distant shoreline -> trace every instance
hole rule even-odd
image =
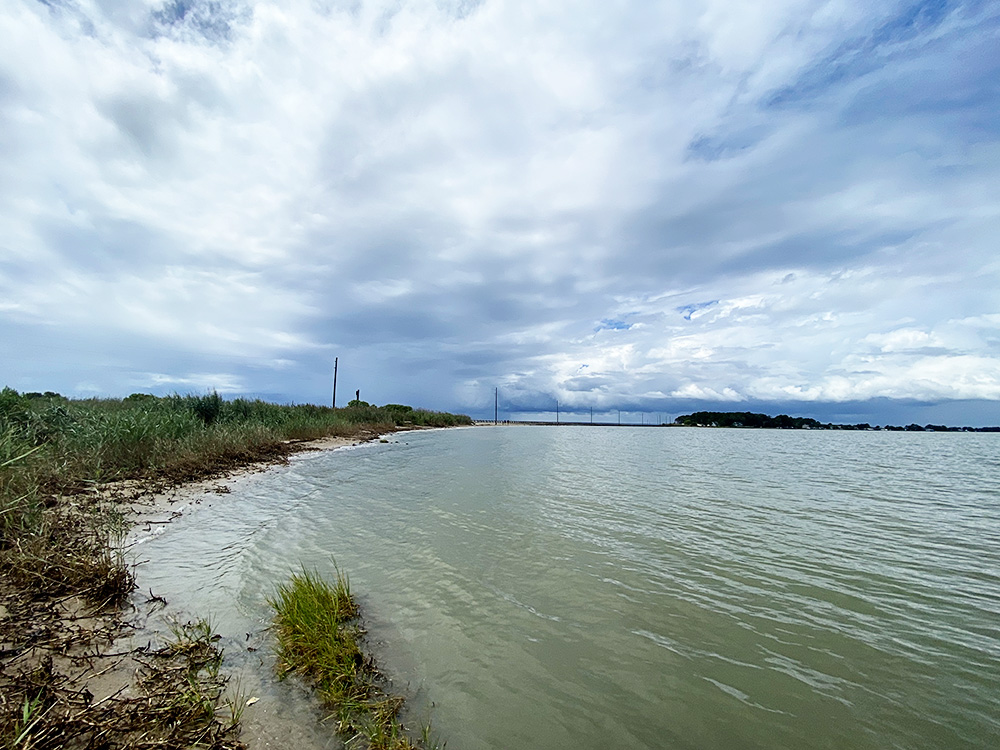
[[[749,416],[764,419],[744,420],[746,413],[699,413],[679,416],[671,423],[622,423],[616,422],[517,420],[475,420],[475,426],[567,426],[641,428],[681,427],[749,429],[802,430],[892,432],[945,432],[1000,433],[1000,426],[987,426],[983,427],[909,424],[905,426],[885,425],[824,423],[808,418],[754,414]],[[702,414],[713,414],[714,418],[694,419]]]

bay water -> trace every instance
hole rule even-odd
[[[236,689],[259,700],[244,713],[246,740],[253,747],[335,748],[341,746],[307,688],[293,680],[276,682],[267,595],[303,565],[332,578],[336,565],[347,574],[364,611],[369,643],[397,692],[407,695],[409,724],[431,721],[434,734],[452,750],[637,748],[809,750],[991,748],[1000,745],[1000,435],[564,426],[501,426],[394,434],[383,442],[296,457],[290,465],[228,481],[229,495],[207,494],[184,518],[133,532],[140,600],[155,593],[171,603],[149,623],[207,615],[221,637]]]

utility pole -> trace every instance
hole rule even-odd
[[[332,408],[336,408],[336,397],[337,383],[338,357],[335,357],[335,362],[333,382]]]
[[[556,401],[556,423],[559,424],[559,403],[560,402]]]
[[[495,411],[494,424],[497,425],[498,423],[498,386],[495,390]]]
[[[620,427],[621,423],[621,411],[619,408],[618,413],[618,424]]]
[[[593,407],[590,407],[590,423],[593,424]]]

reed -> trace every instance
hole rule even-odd
[[[304,569],[292,575],[288,583],[280,585],[268,600],[275,612],[275,630],[277,635],[279,676],[297,672],[313,684],[323,702],[335,712],[338,732],[349,746],[381,750],[411,750],[422,746],[408,736],[399,719],[404,699],[386,693],[382,686],[383,680],[371,657],[364,654],[361,644],[364,632],[359,623],[359,609],[351,594],[348,577],[337,568],[334,583],[328,584],[317,572]],[[429,729],[425,728],[422,735],[426,746]]]
[[[79,494],[109,481],[128,479],[153,480],[168,484],[211,476],[231,468],[259,461],[282,460],[296,448],[288,443],[327,437],[368,437],[406,425],[446,426],[472,423],[468,416],[426,411],[399,405],[376,407],[358,401],[343,409],[306,405],[280,405],[248,399],[222,400],[218,395],[157,397],[138,393],[123,399],[92,399],[72,401],[55,394],[23,394],[6,387],[0,393],[0,550],[40,526],[39,508],[46,494]]]

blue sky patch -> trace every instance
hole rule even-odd
[[[605,318],[601,320],[599,325],[594,328],[595,332],[602,330],[614,330],[618,331],[631,329],[633,325],[622,320]]]
[[[676,308],[677,312],[680,312],[685,320],[691,320],[693,313],[718,304],[719,300],[712,300],[705,302],[697,303],[686,305]]]
[[[937,0],[933,2],[919,2],[908,5],[899,14],[882,24],[869,35],[846,40],[831,53],[806,69],[790,84],[777,89],[765,103],[771,108],[814,98],[839,83],[861,77],[885,65],[887,59],[894,54],[893,46],[924,36],[932,38],[931,34],[954,10],[963,9],[967,12],[980,6],[978,2],[966,2],[956,3]]]

